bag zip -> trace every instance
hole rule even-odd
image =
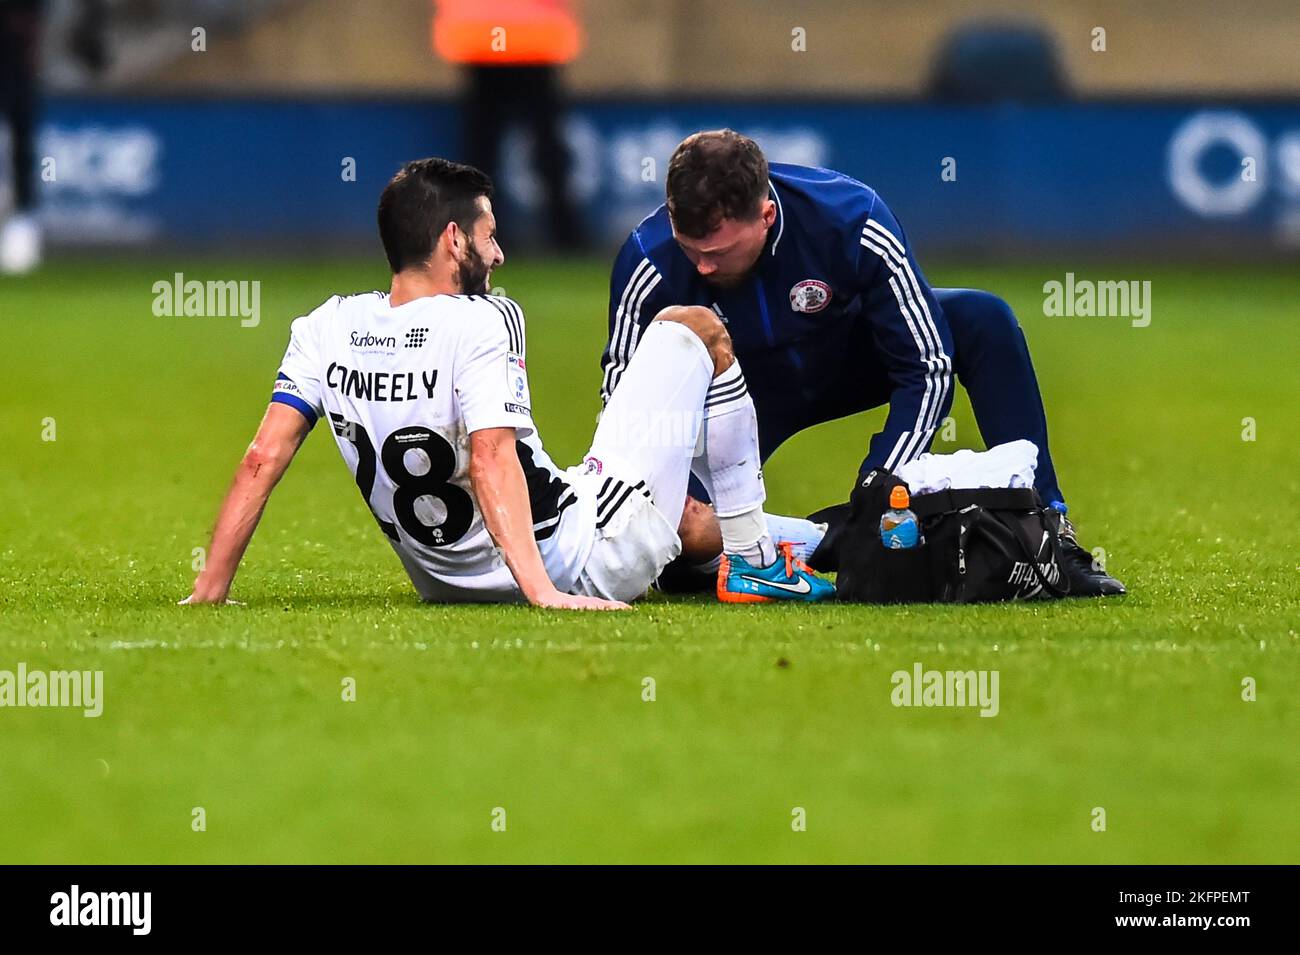
[[[964,542],[970,526],[969,520],[960,520],[959,525],[958,548],[958,570],[960,576],[964,576],[967,572],[965,555]],[[967,515],[973,510],[977,509],[978,505],[968,505],[957,513],[963,515]]]

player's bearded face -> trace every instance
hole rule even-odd
[[[466,294],[482,293],[488,291],[488,284],[491,268],[486,260],[480,255],[472,242],[466,244],[465,254],[458,264],[458,273],[461,291]]]
[[[504,255],[496,239],[496,223],[486,199],[481,199],[485,211],[480,215],[471,229],[465,233],[464,251],[457,263],[458,276],[462,294],[478,294],[488,292],[491,272],[504,262]]]

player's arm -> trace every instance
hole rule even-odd
[[[516,442],[533,431],[525,358],[526,342],[524,314],[518,303],[504,297],[486,296],[481,301],[481,322],[469,329],[460,343],[454,387],[470,443],[469,475],[471,486],[486,527],[525,598],[534,605],[568,609],[627,609],[627,604],[560,593],[549,578],[534,535],[531,504]]]
[[[849,240],[856,243],[857,274],[861,283],[865,320],[869,322],[875,343],[883,355],[892,387],[888,415],[883,429],[873,437],[862,470],[884,467],[893,470],[926,452],[950,408],[953,396],[952,338],[945,317],[907,245],[904,233],[883,202],[877,198],[859,233]]]
[[[324,413],[316,354],[314,315],[337,306],[335,296],[310,315],[292,322],[290,340],[272,391],[271,402],[254,439],[243,458],[219,513],[204,569],[196,581],[192,595],[181,603],[219,603],[226,600],[239,564],[273,488],[283,474],[318,418]]]
[[[534,536],[530,503],[525,478],[516,447],[516,428],[495,426],[470,433],[469,476],[485,525],[525,598],[535,606],[565,609],[629,609],[625,603],[560,593],[549,578]]]
[[[641,333],[659,310],[675,303],[666,296],[662,277],[653,264],[643,253],[635,231],[624,244],[616,259],[611,273],[608,315],[608,340],[601,357],[602,378],[601,389],[602,408],[608,400],[630,361]]]
[[[241,559],[252,537],[272,491],[289,466],[310,429],[310,422],[302,413],[285,404],[271,403],[255,436],[238,466],[232,485],[223,502],[215,526],[204,569],[195,582],[192,594],[183,603],[222,603],[226,601]]]

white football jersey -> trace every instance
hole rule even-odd
[[[326,418],[363,497],[424,600],[493,601],[521,599],[518,587],[486,530],[469,478],[469,433],[486,428],[515,428],[518,452],[528,485],[535,536],[549,576],[560,591],[571,589],[591,551],[595,522],[594,505],[575,493],[565,473],[545,453],[531,417],[522,308],[508,298],[485,295],[437,295],[392,307],[386,292],[334,297],[292,324],[291,338],[271,399],[291,405],[309,419]]]

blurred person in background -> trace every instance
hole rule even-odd
[[[1069,82],[1052,36],[1045,27],[1031,22],[987,20],[959,24],[946,38],[937,56],[930,84],[930,95],[937,100],[951,103],[982,104],[1011,101],[1025,103],[1052,103],[1069,98]]]
[[[532,133],[534,167],[542,185],[546,236],[557,250],[576,250],[585,246],[584,228],[569,191],[568,175],[572,162],[561,131],[564,108],[560,68],[575,59],[582,45],[581,29],[571,1],[562,0],[434,0],[433,46],[443,59],[464,66],[466,85],[462,103],[465,161],[485,171],[495,181],[501,182],[501,145],[511,124],[519,124]]]
[[[0,114],[9,128],[13,205],[0,225],[0,274],[25,274],[39,266],[42,256],[42,235],[36,212],[37,164],[35,154],[36,121],[39,89],[39,51],[47,7],[45,0],[0,0]],[[105,8],[103,0],[82,0],[70,37],[73,51],[90,69],[101,70],[106,62],[104,39]]]

